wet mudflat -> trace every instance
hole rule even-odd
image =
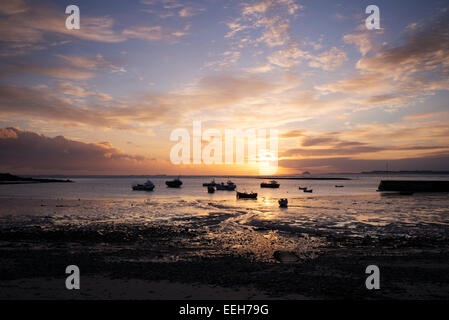
[[[445,200],[429,194],[423,198],[382,197],[376,195],[343,199],[336,197],[315,197],[293,200],[288,210],[276,207],[276,199],[262,199],[258,201],[218,201],[186,199],[149,201],[87,200],[31,200],[3,199],[0,211],[0,298],[71,298],[64,286],[66,265],[75,264],[81,269],[81,282],[94,288],[86,295],[80,293],[79,298],[153,298],[225,298],[248,299],[254,298],[299,299],[357,298],[444,299],[449,298],[449,215]],[[381,290],[370,291],[365,288],[365,267],[371,264],[379,266],[381,273]],[[118,294],[117,287],[123,288]]]

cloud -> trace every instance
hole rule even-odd
[[[336,92],[356,94],[376,93],[385,91],[391,89],[391,86],[387,80],[383,75],[375,73],[370,73],[348,79],[340,80],[335,83],[324,85],[316,86],[316,89],[326,92]]]
[[[58,78],[62,79],[81,80],[89,79],[95,77],[98,72],[107,70],[111,72],[127,72],[124,68],[113,63],[99,54],[95,56],[70,56],[58,54],[56,56],[59,60],[53,60],[51,65],[47,65],[31,61],[27,62],[10,62],[4,69],[4,74],[8,76],[15,76],[20,72],[35,74],[43,76]]]
[[[378,53],[371,57],[364,57],[357,63],[357,67],[364,71],[368,71],[386,73],[392,74],[395,78],[399,78],[407,74],[412,74],[425,71],[441,70],[439,72],[447,72],[449,67],[449,43],[448,39],[449,21],[449,13],[445,13],[429,21],[423,23],[418,27],[408,30],[406,41],[403,45],[388,48],[384,48]]]
[[[270,65],[285,68],[291,68],[300,65],[303,60],[309,60],[308,65],[313,68],[320,68],[327,71],[332,70],[342,65],[347,59],[346,53],[342,50],[334,47],[327,51],[314,55],[307,51],[300,49],[300,45],[293,40],[290,34],[290,16],[294,15],[298,10],[305,9],[302,5],[297,4],[295,1],[285,0],[276,1],[272,0],[262,0],[243,4],[241,15],[226,24],[230,30],[225,36],[225,38],[235,38],[239,33],[241,36],[239,46],[264,44],[269,48],[283,47],[270,54],[267,58],[268,64],[266,63],[258,68],[247,68],[247,71],[253,73],[263,73],[271,70]],[[308,41],[308,43],[318,50],[323,48],[322,44]],[[262,34],[254,40],[253,38],[256,30]]]
[[[17,139],[18,137],[18,136],[15,129],[13,128],[1,128],[0,131],[0,139]]]
[[[97,100],[108,101],[112,100],[112,97],[107,94],[99,92],[90,91],[79,85],[77,85],[71,82],[65,81],[60,81],[57,86],[60,91],[64,94],[73,96],[81,98],[89,97],[93,98]]]
[[[67,15],[62,11],[41,3],[37,4],[30,1],[7,1],[8,5],[2,4],[2,12],[5,16],[0,21],[0,43],[1,45],[0,56],[14,56],[26,54],[31,51],[44,49],[59,42],[58,41],[62,36],[65,40],[69,38],[108,43],[116,43],[125,41],[130,38],[136,38],[151,41],[174,41],[187,34],[185,30],[173,30],[169,28],[157,25],[149,26],[132,26],[121,30],[117,30],[114,19],[109,16],[90,16],[87,14],[83,14],[81,20],[81,28],[78,30],[68,30],[65,26],[65,22]],[[193,10],[187,10],[184,14],[192,14]]]
[[[341,140],[338,136],[338,134],[329,133],[316,136],[307,136],[302,134],[301,148],[293,148],[280,153],[282,157],[308,157],[312,156],[329,157],[340,156],[359,155],[369,153],[378,152],[384,150],[382,147],[372,146],[362,142],[356,141]]]
[[[280,167],[300,172],[307,170],[314,172],[356,172],[376,170],[385,170],[385,164],[388,162],[390,170],[443,170],[449,170],[448,164],[449,162],[449,153],[446,152],[429,156],[417,157],[411,157],[400,159],[391,159],[387,158],[379,159],[354,159],[346,157],[330,158],[318,158],[296,159],[285,159],[279,160],[279,165]]]
[[[269,63],[265,63],[265,64],[260,65],[250,68],[245,69],[246,72],[251,73],[256,73],[254,74],[261,73],[265,73],[269,72],[273,69]]]
[[[370,51],[371,51],[374,47],[371,42],[370,36],[371,35],[366,32],[356,32],[358,33],[347,34],[343,36],[343,40],[347,43],[355,44],[359,49],[360,53],[364,56]]]
[[[310,56],[311,61],[309,63],[309,67],[320,68],[327,71],[332,70],[342,65],[347,59],[346,53],[342,50],[335,48],[337,47],[332,47],[328,52],[324,52],[317,56]]]
[[[104,57],[103,55],[99,54],[92,56],[67,55],[66,55],[58,54],[55,56],[67,65],[75,68],[91,70],[110,70],[113,72],[125,72],[126,70],[122,67],[119,66],[111,60]]]
[[[302,137],[304,134],[304,132],[300,130],[289,130],[289,131],[281,133],[279,136],[281,138],[293,138]]]
[[[64,23],[67,17],[64,12],[43,4],[38,4],[22,1],[16,1],[5,8],[2,3],[3,12],[6,16],[0,20],[0,42],[3,42],[0,54],[4,56],[25,54],[32,50],[36,50],[44,48],[48,46],[53,42],[48,39],[47,35],[71,37],[85,40],[114,43],[124,41],[125,37],[118,32],[114,31],[114,20],[108,16],[100,17],[92,17],[88,15],[83,15],[81,28],[75,32],[66,28]]]
[[[289,42],[290,38],[288,32],[290,26],[288,20],[285,20],[278,16],[271,18],[261,18],[257,23],[264,26],[265,30],[262,35],[262,36],[257,39],[258,42],[263,42],[269,47],[275,47],[284,45]]]
[[[122,34],[128,38],[134,38],[151,41],[162,41],[160,40],[169,41],[175,41],[188,34],[182,30],[174,30],[158,25],[155,26],[138,26],[127,28],[123,30]]]
[[[290,44],[281,49],[274,52],[267,58],[268,62],[276,66],[284,68],[291,68],[299,65],[303,61],[309,61],[308,65],[313,68],[320,68],[327,71],[332,70],[342,65],[347,59],[346,53],[342,50],[334,47],[317,55],[311,54],[310,52],[300,49],[298,44],[290,41]]]
[[[268,1],[267,0],[263,1],[258,1],[254,3],[250,4],[245,4],[242,10],[242,14],[245,15],[252,15],[256,14],[265,13],[272,4],[272,1]]]
[[[254,15],[266,13],[270,9],[277,6],[282,6],[280,5],[286,6],[288,13],[292,15],[298,10],[304,9],[304,7],[293,0],[260,0],[262,1],[257,1],[250,3],[243,3],[242,14],[245,15]]]
[[[293,15],[299,10],[305,8],[292,0],[261,0],[242,4],[241,12],[240,16],[227,23],[227,25],[230,30],[225,37],[232,38],[245,31],[254,30],[260,31],[262,35],[255,41],[263,43],[269,47],[283,46],[291,42],[290,36],[288,32],[290,27],[290,21],[288,17]]]
[[[321,95],[315,90],[302,90],[297,93],[296,96],[288,100],[285,104],[288,108],[296,109],[297,113],[300,111],[304,111],[306,115],[310,116],[313,115],[321,114],[335,110],[341,110],[347,107],[347,106],[351,101],[351,99],[342,97],[326,97]]]
[[[268,61],[272,64],[281,67],[286,68],[290,68],[297,65],[301,64],[301,59],[306,57],[308,54],[307,52],[300,50],[296,44],[292,44],[287,47],[281,50],[276,51],[275,53],[268,57]]]
[[[278,96],[282,96],[299,85],[298,80],[294,77],[285,77],[277,81],[269,81],[256,75],[245,75],[237,76],[229,74],[219,74],[211,76],[203,77],[181,90],[169,92],[138,92],[129,97],[110,99],[110,95],[93,90],[84,82],[58,81],[55,87],[42,86],[30,87],[10,86],[4,85],[0,87],[0,115],[16,119],[20,118],[43,119],[65,124],[74,124],[102,128],[120,129],[138,131],[145,131],[150,126],[161,124],[175,125],[185,122],[190,123],[193,116],[201,119],[212,114],[220,113],[221,119],[230,119],[236,117],[250,117],[254,120],[258,116],[270,114],[272,110],[271,100]],[[257,107],[257,111],[247,115],[242,115],[241,110],[252,106]]]
[[[346,131],[332,132],[310,132],[300,131],[298,135],[300,143],[300,147],[292,148],[280,152],[281,159],[332,159],[339,157],[350,159],[370,160],[373,159],[387,159],[391,160],[396,159],[432,157],[441,153],[449,154],[449,145],[447,139],[449,132],[447,124],[436,124],[430,123],[423,125],[418,123],[404,122],[400,122],[388,124],[390,125],[380,124],[360,125],[355,129]],[[291,134],[292,138],[296,135]]]
[[[206,63],[205,66],[214,70],[215,71],[219,71],[231,66],[235,64],[239,59],[241,55],[242,54],[238,51],[233,50],[235,51],[226,51],[222,53],[218,60],[209,62]]]
[[[387,161],[393,170],[449,170],[448,163],[443,163],[449,159],[449,146],[447,142],[449,131],[446,124],[418,126],[408,123],[394,123],[389,126],[381,124],[373,125],[364,125],[357,129],[351,131],[329,132],[316,133],[312,135],[302,134],[301,139],[301,147],[287,149],[280,153],[280,166],[288,169],[307,170],[322,172],[356,172],[364,170],[383,170]]]
[[[336,148],[312,148],[308,149],[304,148],[300,148],[290,149],[286,151],[281,153],[281,157],[286,157],[299,156],[304,157],[317,156],[324,157],[322,156],[329,157],[342,156],[355,155],[359,155],[365,153],[372,153],[377,152],[383,150],[383,148],[374,147],[370,146],[350,146],[352,147]]]
[[[433,113],[423,113],[408,115],[403,117],[404,120],[416,120],[432,118],[437,117],[446,116],[447,118],[448,114],[447,112],[435,112]]]
[[[438,90],[449,90],[449,43],[448,39],[449,21],[449,12],[443,12],[438,16],[426,20],[405,29],[406,37],[404,42],[395,46],[381,46],[377,51],[367,55],[368,50],[373,48],[365,34],[347,35],[343,37],[346,42],[352,42],[359,45],[363,56],[356,64],[358,75],[329,84],[316,85],[315,88],[324,93],[338,93],[353,96],[352,102],[360,109],[364,109],[376,107],[381,107],[393,110],[415,103]]]
[[[0,13],[8,15],[22,13],[26,11],[27,7],[24,0],[10,0],[8,1],[4,1],[0,7]]]
[[[304,138],[302,142],[302,146],[313,146],[325,144],[329,145],[330,144],[335,144],[339,140],[333,137],[325,136],[323,137],[304,137]]]
[[[2,160],[0,167],[1,171],[6,172],[59,173],[84,173],[97,174],[132,172],[150,170],[154,163],[154,159],[139,155],[128,154],[112,146],[109,142],[95,143],[87,143],[71,140],[61,136],[52,138],[29,131],[23,131],[17,128],[4,128],[0,130],[0,157]],[[8,132],[10,136],[5,136],[3,132]]]
[[[205,9],[199,8],[187,7],[185,7],[179,11],[178,15],[183,18],[190,17],[197,15],[205,11]]]
[[[157,105],[149,105],[143,101],[128,102],[125,106],[121,101],[110,101],[109,96],[99,93],[89,92],[67,83],[59,83],[63,92],[62,93],[81,96],[89,96],[101,100],[103,103],[96,101],[89,103],[89,108],[78,100],[66,98],[58,92],[47,87],[36,87],[0,86],[0,115],[6,116],[10,119],[23,119],[23,117],[34,119],[42,119],[68,125],[84,125],[106,129],[111,128],[123,130],[130,130],[140,132],[147,132],[147,125],[157,123],[166,115],[170,115],[170,111],[168,107]]]
[[[152,9],[143,9],[142,11],[157,15],[159,18],[163,19],[171,17],[189,18],[200,14],[205,11],[205,8],[200,8],[197,3],[186,3],[186,1],[181,1],[164,0],[160,1],[141,1],[141,3]]]
[[[46,66],[38,64],[26,63],[19,62],[15,62],[9,64],[6,69],[6,74],[11,74],[17,75],[17,73],[22,72],[40,75],[42,76],[53,77],[62,79],[83,80],[91,78],[95,76],[95,73],[87,70],[72,67],[62,66]]]

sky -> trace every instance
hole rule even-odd
[[[308,1],[290,0],[218,1],[139,0],[133,1],[46,1],[0,0],[0,171],[21,174],[140,174],[251,175],[260,173],[260,164],[174,164],[169,155],[176,142],[169,139],[174,129],[185,129],[193,135],[193,121],[201,121],[203,130],[215,130],[224,134],[226,130],[273,129],[278,131],[277,174],[354,172],[385,169],[387,161],[391,170],[449,170],[449,1]],[[380,29],[367,30],[365,8],[374,3],[380,10]],[[80,29],[67,29],[65,9],[71,3],[80,8]],[[203,148],[210,142],[203,137],[201,144]]]

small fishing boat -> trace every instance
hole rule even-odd
[[[136,184],[132,186],[132,189],[136,191],[153,191],[153,190],[155,186],[150,180],[148,180],[143,184]]]
[[[342,188],[345,186],[343,185],[335,185],[336,188]]]
[[[172,188],[181,188],[179,187],[183,184],[182,181],[178,178],[176,178],[176,179],[168,181],[165,182],[167,186],[167,187]]]
[[[288,206],[288,199],[286,198],[282,198],[278,200],[279,206],[283,208],[289,207]]]
[[[307,187],[303,187],[299,186],[298,189],[301,190],[307,190]]]
[[[214,179],[209,183],[203,183],[203,187],[210,187],[208,186],[215,187],[216,185],[216,183]]]
[[[259,194],[253,192],[249,193],[243,192],[238,192],[237,190],[236,195],[237,199],[257,199],[257,195]]]
[[[308,193],[312,193],[313,191],[313,189],[309,189],[305,188],[307,189],[303,189],[303,192]]]
[[[262,182],[260,186],[262,187],[260,188],[279,188],[280,184],[277,181],[273,180],[269,182]]]
[[[214,193],[215,192],[215,188],[212,186],[208,186],[207,189],[208,189],[208,193]]]
[[[234,191],[236,189],[236,185],[231,181],[229,179],[225,185],[222,181],[220,184],[216,184],[216,190]]]

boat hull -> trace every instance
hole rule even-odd
[[[220,185],[216,185],[216,190],[229,191],[234,191],[236,187],[237,186],[229,186],[225,185],[225,186]]]
[[[249,193],[251,194],[238,192],[237,193],[236,195],[238,199],[257,199],[257,193]]]
[[[135,191],[152,191],[154,190],[154,186],[152,187],[137,186],[133,186],[132,189]]]
[[[217,185],[214,183],[203,183],[203,187],[214,187]]]
[[[182,184],[182,182],[180,181],[166,181],[166,183],[167,187],[172,188],[180,188]]]
[[[280,184],[263,183],[262,183],[260,184],[261,188],[279,188]]]

